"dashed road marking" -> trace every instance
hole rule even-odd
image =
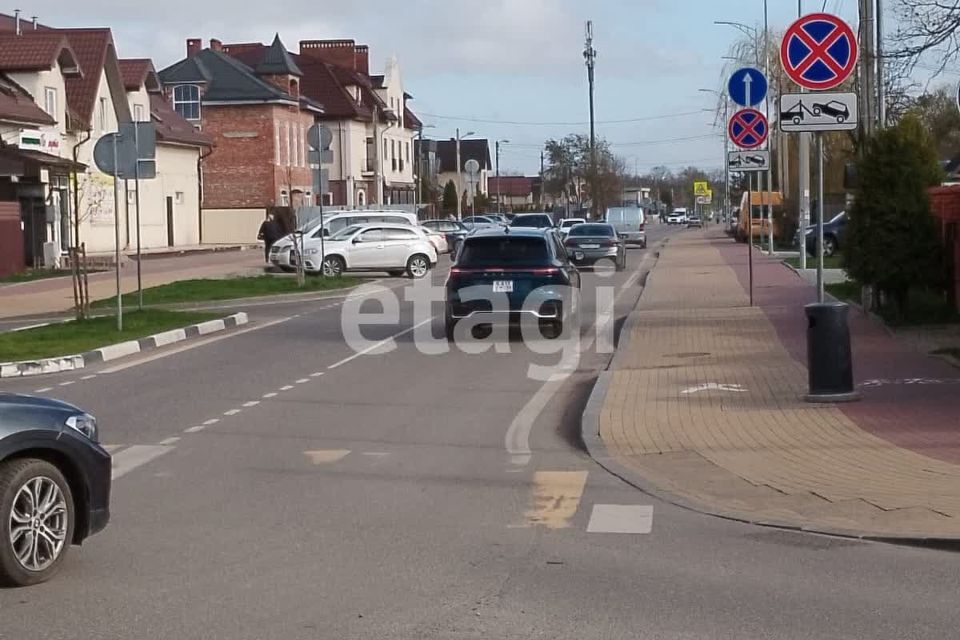
[[[247,402],[242,405],[243,407],[248,408],[256,406],[260,404],[260,403],[259,399],[255,401],[251,401]]]
[[[76,381],[74,380],[71,380],[60,383],[57,385],[63,387],[70,386],[76,383]]]
[[[336,369],[356,359],[372,352],[391,342],[397,338],[412,332],[418,328],[433,321],[433,318],[431,317],[397,333],[366,348],[342,360],[327,367],[328,370]]]
[[[294,388],[294,386],[290,385],[285,385],[278,390],[283,391],[288,391]]]
[[[270,392],[265,394],[261,397],[264,399],[268,399],[272,398],[277,397],[278,394],[275,392]]]
[[[320,377],[324,375],[324,372],[315,372],[309,375],[312,378],[316,378]]]
[[[369,457],[377,458],[381,458],[389,456],[391,454],[388,452],[362,452],[361,455]]]
[[[162,446],[169,446],[175,444],[180,441],[181,438],[177,436],[173,436],[165,439],[157,443]]]
[[[121,451],[113,456],[112,480],[115,480],[119,478],[140,466],[146,464],[167,453],[173,449],[173,447],[160,445],[133,445]]]
[[[89,374],[91,375],[87,375],[80,378],[81,381],[85,381],[93,379],[97,377],[97,375],[95,374]]]
[[[307,378],[302,378],[297,380],[296,379],[296,384],[300,385],[308,383],[310,380]]]
[[[335,463],[344,458],[352,452],[349,450],[317,450],[313,451],[305,451],[303,452],[308,458],[312,464],[317,465]]]
[[[218,418],[214,418],[204,421],[202,426],[209,426],[217,423],[221,420]]]
[[[44,388],[37,389],[33,392],[36,393],[44,393],[48,392],[52,390],[52,387],[42,387]]]
[[[191,427],[184,430],[184,433],[188,433],[190,434],[197,433],[204,430],[206,428],[202,425],[198,425],[198,426]]]
[[[571,520],[577,512],[587,479],[588,471],[539,471],[534,474],[534,488],[531,508],[525,513],[526,526],[538,525],[551,529],[569,528]]]
[[[239,414],[243,410],[239,409],[231,409],[229,410],[224,412],[223,415],[226,416],[233,416]]]
[[[587,529],[587,533],[647,534],[652,531],[653,515],[653,506],[635,505],[596,504],[593,508]]]

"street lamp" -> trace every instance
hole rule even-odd
[[[456,128],[456,158],[457,192],[457,219],[462,220],[462,204],[461,200],[462,188],[462,178],[461,173],[462,169],[461,164],[461,140],[464,138],[476,134],[472,131],[469,131],[461,136],[460,129]]]
[[[500,151],[500,144],[509,144],[510,140],[497,140],[495,144],[496,151],[495,155],[496,159],[496,166],[497,196],[497,213],[502,214],[501,205],[501,196],[500,173],[499,167]]]
[[[743,23],[730,21],[714,21],[714,25],[731,26],[752,39],[754,44],[756,61],[759,66],[760,63],[760,52],[759,33],[757,29]]]

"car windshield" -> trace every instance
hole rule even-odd
[[[353,225],[347,227],[332,235],[327,239],[334,241],[344,240],[348,238],[358,231],[364,227],[361,225]]]
[[[549,260],[548,249],[544,238],[536,237],[502,236],[495,237],[486,237],[468,238],[462,249],[456,264],[463,266],[524,265],[540,265]]]
[[[610,225],[586,224],[579,224],[571,229],[569,234],[571,237],[578,236],[588,236],[611,237],[615,237],[615,231]]]
[[[517,227],[536,228],[542,228],[551,226],[549,219],[545,216],[519,216],[512,221],[511,226]]]

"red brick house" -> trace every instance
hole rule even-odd
[[[253,67],[224,52],[223,44],[214,39],[206,49],[198,39],[187,40],[187,58],[159,72],[166,97],[175,111],[199,128],[213,140],[214,148],[202,161],[204,242],[241,242],[250,240],[268,208],[274,206],[296,206],[314,201],[313,176],[308,164],[307,131],[323,113],[323,106],[301,94],[303,73],[277,36]]]

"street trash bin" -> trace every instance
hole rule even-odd
[[[810,402],[847,402],[859,399],[859,395],[854,388],[851,347],[848,320],[849,305],[838,302],[807,304],[805,311],[808,323],[807,336],[809,383],[809,392],[805,399]]]

